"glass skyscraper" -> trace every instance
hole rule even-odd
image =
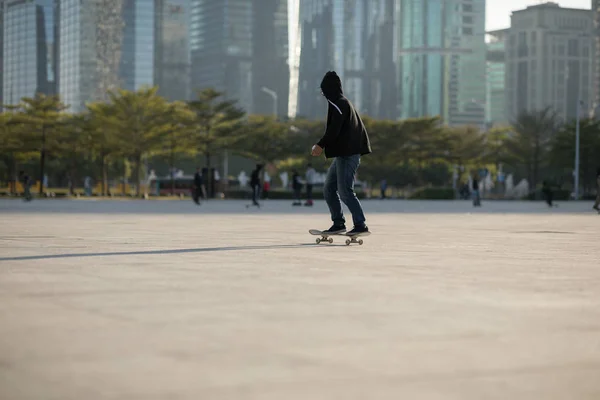
[[[170,100],[188,100],[191,94],[189,77],[190,69],[189,27],[190,23],[190,0],[156,0],[155,7],[155,35],[154,58],[154,82],[159,88],[159,94]]]
[[[144,86],[153,86],[155,31],[154,27],[155,9],[155,0],[123,0],[123,19],[124,25],[119,77],[121,87],[128,90],[137,90]]]
[[[399,0],[397,11],[399,24],[397,28],[398,42],[398,89],[401,94],[399,108],[401,118],[440,115],[446,123],[453,125],[465,124],[482,125],[485,117],[485,80],[486,54],[484,28],[485,18],[485,0]]]
[[[505,49],[505,40],[509,30],[505,29],[503,30],[493,31],[488,33],[490,40],[487,44],[487,64],[486,87],[486,123],[494,125],[507,123],[505,101],[505,58],[506,54]]]
[[[393,118],[397,114],[396,105],[394,54],[394,0],[301,0],[299,6],[299,21],[296,56],[299,56],[297,116],[321,117],[326,109],[318,88],[325,71],[335,70],[342,79],[345,93],[359,111],[372,116]]]
[[[210,87],[225,93],[228,98],[235,99],[249,112],[253,110],[252,59],[253,44],[252,31],[252,1],[242,0],[215,1],[209,0],[193,0],[192,6],[190,39],[192,64],[191,79],[193,89],[196,90]]]
[[[287,107],[289,84],[287,21],[287,0],[192,0],[192,7],[190,27],[191,67],[191,83],[194,90],[211,87],[223,92],[228,98],[238,100],[240,105],[249,113],[272,113],[275,108],[280,116],[287,114]],[[273,105],[274,99],[263,92],[262,86],[277,94],[277,108]]]
[[[22,97],[32,97],[38,92],[46,94],[55,94],[56,80],[55,32],[54,28],[55,17],[53,0],[37,0],[33,1],[7,0],[1,3],[2,11],[2,82],[3,102],[9,104],[17,104]]]

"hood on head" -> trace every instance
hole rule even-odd
[[[341,79],[340,78],[335,71],[328,71],[323,78],[320,86],[323,93],[325,97],[329,100],[333,101],[339,99],[343,95]]]

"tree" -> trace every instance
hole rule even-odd
[[[121,149],[119,142],[118,128],[119,123],[112,111],[112,107],[109,103],[96,102],[87,105],[88,112],[85,129],[90,133],[90,148],[99,162],[102,176],[101,183],[101,190],[103,196],[108,194],[108,169],[110,157],[117,154]]]
[[[259,162],[272,163],[287,158],[293,147],[288,125],[284,123],[276,120],[272,116],[254,115],[250,115],[247,122],[235,137],[231,141],[228,147],[235,152],[239,154],[253,159]],[[310,148],[307,144],[305,147]]]
[[[21,103],[16,106],[9,106],[6,108],[16,111],[15,119],[25,125],[34,132],[31,138],[33,144],[39,152],[40,156],[39,183],[39,194],[43,195],[43,183],[45,172],[45,165],[47,153],[58,147],[57,135],[60,128],[60,120],[62,111],[66,110],[69,107],[62,103],[59,96],[55,95],[47,96],[37,92],[33,98],[26,97],[21,100]]]
[[[70,194],[74,194],[74,185],[82,168],[81,161],[86,150],[89,150],[91,146],[91,137],[89,129],[89,116],[82,113],[80,114],[67,115],[63,117],[62,125],[63,127],[59,135],[59,143],[57,147],[57,152],[64,161],[64,165],[66,169],[70,184],[69,190]]]
[[[177,156],[184,153],[192,152],[195,147],[194,138],[195,138],[194,119],[195,115],[187,106],[184,102],[175,102],[168,105],[168,108],[164,115],[164,122],[167,126],[162,141],[165,145],[163,146],[162,153],[168,156],[169,171],[174,171]],[[175,176],[171,172],[171,194],[173,195],[175,191]]]
[[[17,167],[19,163],[31,158],[32,154],[31,142],[27,136],[23,124],[16,120],[13,113],[6,112],[0,114],[0,158],[6,166],[7,176],[7,180],[11,183],[10,187],[11,193],[15,194],[16,190],[15,183],[17,179]]]
[[[223,93],[217,91],[211,88],[198,91],[197,96],[197,100],[190,101],[188,104],[190,108],[195,114],[195,121],[198,135],[197,139],[199,152],[205,155],[205,166],[210,172],[211,162],[211,155],[216,151],[223,148],[227,143],[240,129],[242,120],[245,114],[240,108],[236,107],[236,101],[230,100],[221,100]]]
[[[159,152],[165,134],[171,127],[165,116],[169,113],[170,109],[166,100],[157,94],[157,87],[143,88],[134,92],[123,90],[108,93],[111,101],[108,106],[108,113],[103,115],[103,121],[112,126],[116,131],[119,143],[122,147],[125,155],[130,158],[134,165],[134,171],[136,186],[136,195],[140,195],[140,173],[142,158],[154,152]]]
[[[515,167],[524,166],[531,188],[535,189],[539,179],[540,171],[547,159],[550,142],[559,125],[557,119],[557,114],[548,107],[540,111],[524,112],[520,113],[517,117],[511,124],[514,133],[507,142],[507,147],[509,160]]]
[[[589,119],[585,119],[580,121],[580,166],[579,170],[580,178],[585,193],[590,193],[595,186],[596,169],[600,166],[600,122]],[[552,139],[549,157],[550,163],[554,169],[561,172],[563,177],[567,179],[571,183],[573,175],[575,158],[576,124],[573,122],[562,127]]]

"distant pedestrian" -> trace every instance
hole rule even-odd
[[[192,191],[193,201],[198,205],[200,205],[200,198],[203,197],[204,189],[203,177],[201,173],[201,169],[198,167],[194,175],[193,186]]]
[[[543,181],[542,190],[542,192],[545,198],[545,200],[549,207],[553,207],[553,192],[551,184],[547,181]]]
[[[386,197],[387,186],[388,188],[387,180],[383,179],[381,182],[380,186],[381,192],[381,199],[386,199],[387,195]]]
[[[293,171],[292,180],[292,187],[294,199],[293,206],[300,206],[302,205],[301,198],[302,182],[299,173],[295,170]]]
[[[24,171],[20,171],[20,180],[23,186],[24,190],[23,196],[25,201],[31,201],[32,199],[31,191],[32,181],[28,174],[27,175]]]
[[[252,189],[252,205],[259,207],[258,199],[260,196],[261,186],[260,173],[263,167],[263,164],[257,164],[255,169],[252,172],[250,181],[250,185]]]
[[[307,199],[305,203],[305,206],[312,206],[313,204],[313,195],[312,197],[313,190],[313,186],[316,182],[316,172],[311,163],[308,163],[305,177],[306,181],[306,187]]]
[[[597,170],[596,180],[597,188],[597,194],[595,203],[593,207],[596,211],[600,212],[600,166]]]
[[[481,206],[481,202],[479,188],[479,184],[478,180],[476,176],[475,175],[472,179],[472,190],[473,206],[475,207],[479,207]]]

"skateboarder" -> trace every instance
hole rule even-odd
[[[252,205],[259,207],[261,206],[257,201],[260,195],[261,184],[260,179],[260,173],[263,167],[261,164],[257,164],[251,175],[250,185],[252,189]]]
[[[312,156],[320,156],[324,151],[326,157],[333,159],[326,176],[324,187],[324,196],[330,211],[333,224],[325,233],[342,233],[346,231],[345,220],[342,209],[341,200],[345,203],[352,214],[354,227],[348,234],[368,232],[362,207],[354,191],[354,182],[361,156],[372,153],[367,131],[358,113],[350,101],[343,95],[341,79],[334,71],[330,71],[325,74],[320,86],[323,95],[328,101],[328,110],[325,134],[318,143],[314,145],[311,152]]]
[[[597,170],[596,182],[597,184],[597,194],[595,203],[593,207],[596,211],[600,212],[600,166]]]

